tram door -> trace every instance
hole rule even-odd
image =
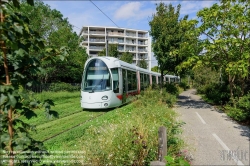
[[[127,99],[128,86],[127,85],[127,71],[124,69],[122,69],[122,84],[123,88],[122,95],[123,96],[122,99],[122,103],[125,103]]]

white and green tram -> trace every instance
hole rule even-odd
[[[136,66],[125,62],[113,57],[93,57],[86,61],[83,73],[81,88],[81,107],[88,109],[105,109],[110,108],[117,107],[129,101],[130,97],[138,94],[150,85],[155,84],[159,84],[161,81],[160,73],[153,72]],[[173,78],[177,80],[178,76],[166,75],[163,80],[165,82],[169,82],[173,80]]]

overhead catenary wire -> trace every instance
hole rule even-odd
[[[93,2],[90,0],[89,0],[95,7],[96,5],[96,9],[97,7],[107,18],[111,21],[119,28],[119,26],[107,15]]]

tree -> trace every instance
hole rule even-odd
[[[171,5],[173,4],[165,5],[165,4],[161,2],[161,3],[157,4],[156,9],[157,13],[153,14],[152,19],[149,23],[151,29],[150,30],[150,34],[152,37],[152,45],[153,51],[157,60],[158,60],[158,64],[161,74],[161,78],[163,81],[163,71],[166,70],[169,72],[173,72],[176,73],[176,69],[175,68],[180,62],[178,57],[174,52],[175,50],[179,48],[183,34],[180,27],[179,19],[179,15],[181,6],[179,5],[178,4],[176,11],[175,8]],[[187,16],[183,17],[186,21],[187,17]],[[162,87],[163,86],[163,82],[162,81],[161,86]]]
[[[146,69],[148,68],[148,64],[146,60],[143,58],[143,59],[139,61],[138,66],[139,67]]]
[[[46,5],[41,1],[35,1],[34,7],[32,7],[26,3],[21,3],[20,12],[24,13],[30,20],[30,25],[33,30],[38,31],[43,38],[46,42],[46,45],[52,48],[69,47],[69,53],[70,57],[67,61],[63,61],[59,60],[42,62],[42,66],[46,70],[35,77],[37,78],[33,78],[37,80],[44,83],[49,82],[81,82],[82,75],[82,71],[84,67],[85,62],[87,58],[87,54],[85,48],[81,47],[80,44],[82,40],[73,30],[72,25],[70,25],[67,19],[64,19],[62,14],[58,11],[54,9],[52,10],[50,6]]]
[[[20,6],[17,0],[11,1],[1,1],[0,6],[0,13],[1,19],[0,30],[1,34],[0,39],[0,63],[4,64],[0,68],[1,73],[0,78],[1,79],[0,86],[0,113],[1,127],[0,129],[1,137],[0,141],[1,145],[1,152],[6,151],[6,155],[9,156],[9,165],[14,166],[14,159],[19,161],[18,152],[25,151],[43,151],[45,150],[42,143],[31,138],[28,132],[34,128],[23,121],[19,119],[22,116],[29,118],[36,115],[32,110],[42,105],[45,109],[46,116],[50,117],[52,112],[49,107],[54,103],[50,100],[46,100],[42,102],[32,99],[26,91],[21,88],[27,85],[32,85],[33,80],[28,77],[29,74],[35,75],[42,70],[40,61],[52,60],[58,57],[62,59],[68,54],[67,49],[63,47],[57,49],[53,49],[46,46],[44,41],[41,37],[38,32],[32,30],[29,25],[29,19],[20,12],[18,12],[16,8]],[[36,161],[45,154],[41,153],[37,156]],[[25,159],[31,162],[32,156],[25,158]],[[33,1],[28,0],[29,4],[33,4]],[[35,54],[39,51],[40,55]],[[43,57],[40,59],[37,57]]]
[[[155,67],[151,68],[151,71],[158,72],[159,72],[159,67],[157,66],[153,66]]]
[[[249,18],[250,14],[250,5],[249,1],[243,1],[231,0],[227,1],[221,1],[221,4],[215,4],[211,7],[200,10],[197,14],[201,21],[201,24],[198,28],[199,33],[205,35],[206,37],[202,42],[202,47],[204,48],[202,56],[193,56],[188,59],[183,65],[188,65],[193,64],[194,67],[206,65],[217,71],[221,71],[223,75],[227,77],[227,82],[229,83],[231,100],[232,98],[233,102],[235,96],[243,96],[244,92],[247,88],[246,87],[247,78],[249,77],[250,57],[250,51],[249,47],[250,43],[250,34],[249,32],[250,22]],[[236,95],[238,89],[240,89],[241,93]]]
[[[124,52],[124,54],[123,52],[120,58],[120,60],[125,61],[123,62],[131,63],[132,65],[133,61],[133,55],[132,54],[128,52]]]
[[[119,53],[118,49],[118,45],[116,44],[109,44],[108,47],[108,56],[109,56],[113,57],[118,58]],[[106,56],[106,48],[105,48],[100,52],[98,52],[98,55],[101,56]]]

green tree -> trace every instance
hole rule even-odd
[[[108,56],[118,58],[119,53],[118,49],[118,45],[116,44],[108,44]],[[106,49],[105,47],[102,51],[98,52],[98,55],[101,56],[106,56]]]
[[[201,40],[199,39],[200,35],[201,34],[197,31],[197,27],[198,21],[196,20],[188,20],[184,19],[180,21],[180,30],[182,34],[181,43],[180,41],[179,47],[172,52],[172,55],[178,57],[178,61],[175,68],[178,73],[181,77],[185,77],[185,75],[192,75],[193,71],[189,67],[185,68],[182,68],[182,63],[186,61],[189,57],[196,56],[200,55],[203,49],[201,44]]]
[[[153,14],[152,19],[149,23],[151,29],[150,30],[150,34],[152,37],[152,45],[153,51],[158,62],[159,69],[160,69],[162,79],[163,81],[163,74],[164,70],[167,70],[170,74],[171,72],[176,73],[176,71],[175,67],[179,64],[180,64],[180,60],[178,56],[173,52],[176,51],[180,46],[180,44],[182,40],[183,33],[181,28],[180,27],[180,22],[179,18],[181,5],[178,5],[176,9],[171,5],[173,4],[165,5],[165,4],[161,2],[161,3],[157,4],[156,9],[157,13]],[[187,16],[186,15],[183,20],[187,20]],[[161,86],[161,88],[163,84],[162,82]]]
[[[32,30],[29,25],[29,19],[15,8],[20,6],[17,0],[11,1],[1,1],[0,6],[0,13],[1,19],[0,30],[1,34],[0,39],[0,63],[4,64],[0,68],[0,80],[1,78],[0,87],[0,114],[1,126],[0,131],[1,135],[0,144],[1,156],[4,149],[9,157],[9,165],[14,166],[14,159],[18,161],[18,152],[26,151],[41,151],[45,150],[42,143],[31,138],[28,132],[34,128],[20,119],[21,116],[28,118],[35,116],[33,109],[38,107],[41,105],[45,108],[45,112],[48,117],[50,117],[52,112],[49,107],[54,103],[50,100],[45,100],[44,102],[40,102],[32,98],[22,87],[32,84],[33,80],[26,76],[31,74],[35,75],[42,70],[40,60],[52,60],[58,57],[64,59],[68,52],[64,47],[59,49],[53,49],[46,46],[44,41],[40,36],[38,32]],[[39,154],[37,159],[43,156],[43,154]],[[33,1],[28,0],[29,4],[33,4]],[[30,157],[25,159],[31,161],[32,157]],[[35,54],[39,51],[40,55]],[[42,59],[37,58],[42,56]]]
[[[82,40],[73,30],[72,25],[70,25],[67,19],[64,19],[62,14],[58,11],[54,9],[52,10],[50,6],[46,5],[41,1],[35,1],[33,8],[26,3],[24,1],[21,5],[20,12],[24,13],[30,20],[30,24],[31,28],[38,32],[43,38],[46,42],[46,45],[52,48],[56,48],[65,47],[69,48],[69,52],[70,58],[66,61],[61,61],[59,60],[42,62],[42,67],[46,69],[41,73],[33,79],[41,80],[39,82],[61,82],[59,81],[68,82],[80,82],[82,77],[81,77],[85,62],[87,58],[87,54],[85,48],[81,47],[80,44]]]
[[[139,61],[138,66],[139,67],[146,69],[148,68],[148,64],[146,60],[143,58],[143,59]]]
[[[227,0],[229,1],[223,1],[219,4],[215,4],[211,7],[200,10],[197,14],[201,21],[201,24],[198,28],[199,33],[207,37],[202,41],[203,52],[202,56],[193,56],[188,59],[183,65],[203,66],[206,65],[217,71],[221,71],[223,75],[227,77],[227,82],[229,83],[231,100],[236,96],[242,96],[246,90],[246,81],[249,76],[250,56],[250,51],[249,47],[250,43],[250,27],[250,18],[249,20],[250,12],[250,5],[249,1]],[[242,93],[236,95],[238,87]]]
[[[122,54],[120,58],[120,60],[121,60],[128,63],[132,64],[133,62],[133,55],[129,52],[126,52],[122,53]]]
[[[159,67],[157,66],[153,66],[155,67],[151,68],[151,71],[158,72],[159,72]]]

